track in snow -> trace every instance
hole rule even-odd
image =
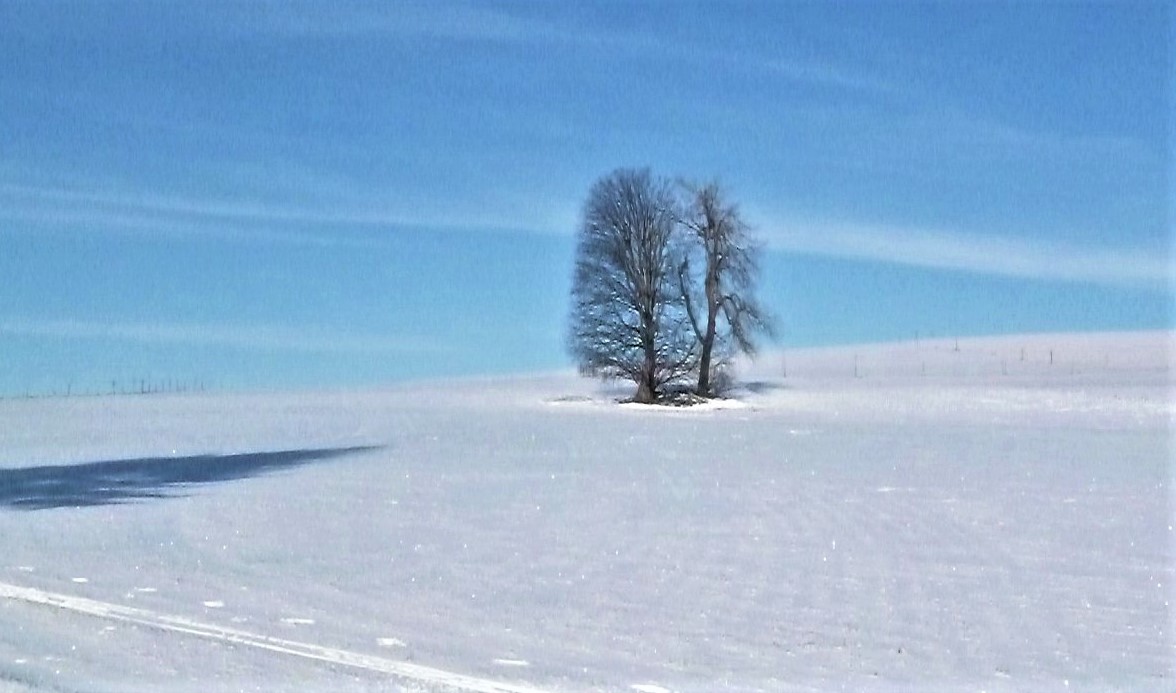
[[[389,674],[418,683],[474,693],[544,693],[539,689],[519,684],[503,683],[400,661],[307,643],[278,638],[200,622],[185,618],[122,605],[55,593],[0,582],[0,598],[58,608],[103,619],[134,624],[162,631],[177,633],[365,670],[372,672]]]

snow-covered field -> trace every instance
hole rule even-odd
[[[567,376],[418,384],[360,393],[138,396],[0,401],[0,691],[718,691],[1176,691],[1172,337],[1171,333],[996,338],[776,353],[745,369],[735,402],[687,410],[616,406],[621,391]]]

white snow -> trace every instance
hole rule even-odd
[[[419,384],[372,392],[0,400],[0,691],[82,690],[161,691],[243,690],[870,691],[1172,690],[1176,685],[1174,455],[1171,333],[1022,336],[816,350],[777,352],[741,368],[741,388],[711,406],[669,409],[617,405],[629,392],[564,375]]]

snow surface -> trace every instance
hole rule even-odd
[[[142,396],[0,400],[0,691],[458,690],[519,691],[1170,691],[1176,689],[1174,449],[1171,333],[1029,336],[778,352],[740,369],[742,386],[725,402],[683,409],[617,406],[627,390],[562,375],[407,385],[383,391],[304,394]]]

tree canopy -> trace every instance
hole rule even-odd
[[[735,206],[726,202],[716,183],[704,187],[676,185],[643,169],[619,169],[599,179],[590,190],[583,209],[577,241],[568,344],[582,374],[631,380],[636,384],[635,402],[655,402],[692,381],[699,396],[714,395],[714,369],[725,365],[735,352],[754,353],[756,332],[770,332],[769,320],[752,295],[757,271],[756,254],[759,250]]]

